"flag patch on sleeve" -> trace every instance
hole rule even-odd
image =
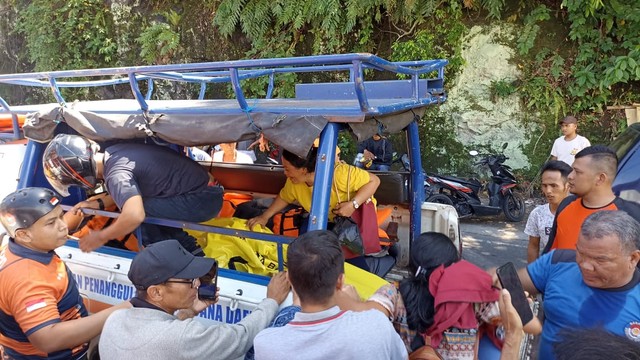
[[[44,299],[35,299],[37,300],[32,300],[28,302],[25,304],[27,313],[29,313],[39,309],[43,308],[47,305],[46,304]]]

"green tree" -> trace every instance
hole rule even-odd
[[[109,8],[104,1],[96,0],[35,0],[30,2],[20,14],[17,30],[25,36],[29,57],[37,71],[47,71],[67,69],[89,68],[110,66],[114,63],[117,46],[113,40],[114,36],[113,21]]]

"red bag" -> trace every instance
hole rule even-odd
[[[351,216],[358,226],[363,241],[364,253],[366,255],[379,252],[381,251],[380,239],[378,233],[378,226],[375,206],[372,201],[368,200],[359,207]]]
[[[373,254],[381,251],[380,240],[378,230],[378,224],[376,210],[375,206],[371,199],[368,199],[352,213],[351,217],[359,229],[362,240],[364,250],[364,254],[356,254],[352,252],[344,246],[342,247],[346,259],[354,258],[359,256]],[[347,187],[350,181],[351,168],[348,174]],[[347,201],[352,201],[349,191],[347,194],[348,198]],[[337,195],[339,193],[334,181],[334,185]],[[340,203],[340,198],[337,199]]]

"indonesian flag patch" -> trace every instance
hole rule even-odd
[[[27,313],[29,313],[39,309],[43,308],[47,305],[46,304],[44,299],[35,299],[37,300],[33,300],[29,301],[25,304]]]

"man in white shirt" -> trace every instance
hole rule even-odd
[[[563,136],[562,136],[555,140],[551,152],[551,160],[560,160],[572,166],[576,154],[581,150],[591,145],[588,139],[582,136],[577,134],[577,120],[574,116],[568,115],[560,123]]]
[[[221,150],[213,153],[213,162],[227,162],[236,163],[253,164],[255,160],[255,154],[251,151],[236,150],[237,143],[226,143],[218,144]]]
[[[254,338],[255,360],[276,360],[292,358],[310,360],[333,359],[404,360],[408,358],[406,347],[389,320],[383,313],[375,309],[359,312],[341,310],[337,305],[336,293],[344,284],[344,258],[339,240],[334,233],[324,230],[318,230],[305,233],[293,241],[289,246],[287,252],[288,277],[300,300],[301,311],[296,313],[292,321],[283,327],[265,329]]]
[[[548,203],[537,206],[529,215],[524,232],[529,236],[529,240],[527,254],[527,262],[530,263],[536,260],[539,256],[540,252],[547,244],[557,208],[563,199],[567,197],[569,193],[568,176],[573,169],[563,161],[553,160],[544,164],[541,176],[541,189]]]

